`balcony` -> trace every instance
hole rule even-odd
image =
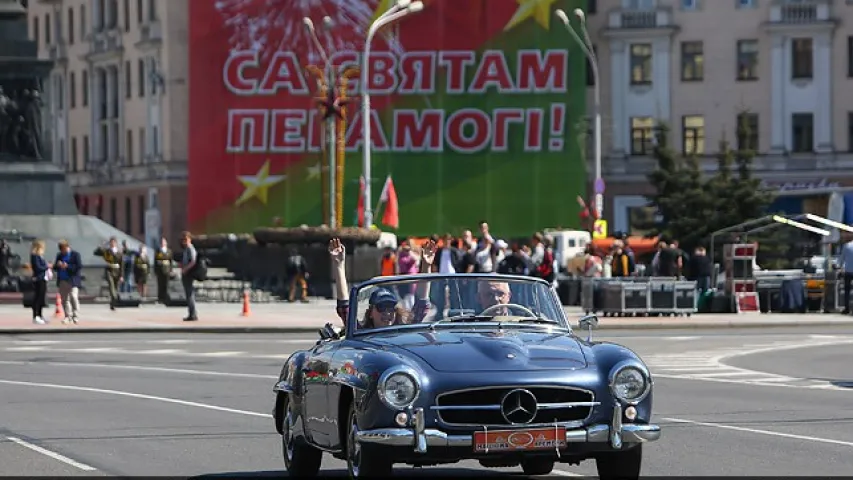
[[[774,30],[783,30],[820,27],[830,27],[836,24],[837,20],[832,17],[832,0],[809,0],[794,2],[787,0],[774,0],[770,9],[770,19],[765,23],[765,27]]]
[[[67,45],[63,42],[55,43],[48,46],[48,56],[50,60],[59,63],[63,63],[67,61]]]
[[[656,7],[647,9],[630,9],[620,8],[612,9],[608,14],[608,23],[602,33],[606,36],[667,35],[672,35],[678,28],[673,21],[672,9],[668,7]]]
[[[140,38],[136,46],[141,46],[159,44],[162,40],[162,29],[159,21],[150,21],[140,26]]]
[[[89,38],[89,47],[87,59],[91,61],[98,61],[111,59],[122,54],[124,49],[123,45],[121,32],[114,29],[92,33]]]
[[[165,182],[186,182],[188,175],[187,165],[186,161],[175,161],[165,162],[161,161],[156,163],[145,163],[134,165],[127,165],[124,158],[117,158],[108,161],[102,160],[91,160],[85,163],[85,170],[77,172],[70,172],[67,176],[73,188],[127,184],[142,185]]]

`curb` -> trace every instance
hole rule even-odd
[[[62,328],[50,328],[30,329],[26,328],[10,329],[0,329],[0,336],[7,335],[68,334],[108,333],[184,333],[227,334],[246,334],[279,333],[287,334],[316,333],[321,326],[241,326],[202,327],[174,326],[153,327],[141,326],[139,327],[119,327],[115,328],[99,327],[81,329],[72,327]],[[835,321],[805,321],[785,322],[777,321],[740,323],[732,321],[700,323],[696,322],[675,324],[657,323],[622,324],[601,324],[592,331],[611,330],[685,330],[720,329],[792,328],[813,327],[853,327],[853,320]],[[587,330],[584,330],[573,324],[573,330],[577,333],[583,333]]]

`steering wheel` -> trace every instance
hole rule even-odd
[[[527,314],[531,317],[537,317],[536,314],[526,307],[518,304],[510,303],[505,304],[499,304],[493,305],[484,309],[479,315],[488,315],[492,310],[496,310],[500,308],[516,308],[522,311]]]

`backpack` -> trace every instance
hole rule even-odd
[[[196,262],[193,268],[191,273],[194,280],[200,281],[204,281],[207,279],[209,263],[209,260],[205,257],[197,254]]]

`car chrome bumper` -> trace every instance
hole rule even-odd
[[[428,447],[473,447],[473,435],[452,435],[437,429],[423,429],[423,422],[416,422],[413,428],[394,428],[360,431],[357,435],[359,442],[378,445],[402,447],[411,446],[419,453],[425,453]],[[659,425],[634,424],[622,424],[621,419],[621,408],[617,406],[614,410],[614,420],[612,425],[600,424],[578,429],[571,429],[566,431],[566,443],[609,443],[614,449],[620,449],[624,443],[639,443],[657,441],[662,433]],[[419,412],[416,418],[423,413]]]

